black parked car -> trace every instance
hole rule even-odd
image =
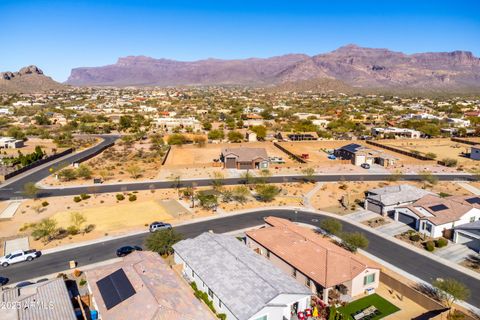
[[[124,246],[118,249],[117,249],[116,253],[118,257],[123,257],[133,252],[134,251],[142,251],[142,248],[138,246]]]
[[[9,279],[4,277],[1,277],[0,275],[0,286],[6,285],[9,281]]]

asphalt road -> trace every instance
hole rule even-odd
[[[38,182],[51,174],[49,170],[52,165],[59,166],[75,163],[77,160],[94,153],[98,150],[118,139],[121,136],[115,135],[101,135],[97,137],[104,139],[100,143],[92,147],[77,153],[74,153],[67,157],[59,161],[54,161],[50,162],[51,165],[46,166],[41,169],[34,169],[30,170],[30,173],[22,174],[20,179],[0,188],[0,200],[6,200],[17,197],[23,197],[24,185],[29,182]]]
[[[364,230],[346,222],[342,222],[346,232],[359,231],[366,235],[370,243],[366,251],[429,283],[438,278],[454,278],[466,285],[472,293],[467,302],[479,308],[480,304],[480,281],[463,273],[417,253],[393,242],[388,241],[372,232]],[[79,266],[83,266],[116,257],[115,250],[124,245],[142,245],[147,233],[71,249],[45,255],[33,261],[10,266],[4,269],[0,269],[0,276],[10,277],[10,282],[16,282],[62,271],[68,269],[68,261],[73,259],[77,261]],[[211,230],[217,233],[223,233],[255,226],[263,224],[263,218],[270,215],[291,219],[291,220],[318,226],[323,218],[322,215],[300,211],[296,214],[293,210],[266,210],[251,213],[226,217],[180,226],[175,229],[183,234],[185,238],[194,237],[203,232]]]
[[[137,182],[117,184],[93,185],[89,186],[41,189],[37,196],[43,198],[47,197],[77,195],[84,193],[90,194],[97,193],[125,192],[131,191],[161,189],[174,187],[175,183],[171,181],[158,181],[156,182]],[[347,174],[315,175],[309,179],[318,182],[355,181],[386,181],[390,178],[390,174],[370,174],[367,172],[364,174]],[[23,189],[23,185],[28,181],[39,181],[45,177],[43,170],[38,173],[34,173],[26,179],[24,179],[6,187],[5,189],[0,188],[0,200],[7,200],[14,196],[18,197]],[[305,180],[305,176],[273,176],[265,179],[271,183],[296,182]],[[460,181],[471,180],[474,178],[469,174],[445,174],[437,176],[440,181]],[[179,187],[194,186],[208,186],[212,185],[212,179],[191,179],[189,180],[182,180]],[[241,178],[225,178],[222,184],[229,185],[233,185],[245,183],[245,180]],[[423,176],[416,174],[408,174],[401,177],[402,180],[421,180]]]

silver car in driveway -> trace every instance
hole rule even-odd
[[[172,229],[172,228],[171,224],[167,223],[159,222],[154,222],[150,224],[149,229],[150,232],[154,232],[160,230]]]

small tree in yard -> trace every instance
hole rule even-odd
[[[23,192],[26,196],[34,198],[36,198],[38,194],[39,190],[39,188],[33,182],[29,182],[24,185]]]
[[[218,198],[216,195],[212,194],[207,194],[200,192],[197,195],[197,200],[198,198],[201,207],[208,209],[212,209],[218,205]]]
[[[217,190],[221,189],[224,184],[224,176],[221,172],[215,171],[213,174],[212,184],[214,189]]]
[[[420,172],[421,180],[424,182],[429,183],[433,185],[437,183],[438,181],[438,177],[434,176],[431,172],[427,171],[422,171],[424,172]]]
[[[42,239],[47,242],[51,239],[55,232],[57,228],[57,222],[55,219],[51,218],[46,218],[44,219],[43,219],[33,227],[32,236],[36,239]]]
[[[342,230],[342,226],[341,222],[336,219],[332,218],[328,218],[324,220],[323,220],[320,225],[321,229],[322,229],[331,234],[336,235],[340,234]]]
[[[145,239],[145,245],[148,250],[156,252],[162,255],[167,255],[173,253],[173,249],[172,246],[176,243],[183,239],[183,236],[179,233],[172,229],[167,229],[165,230],[159,230],[154,232]]]
[[[462,283],[456,280],[451,278],[445,279],[437,279],[431,284],[440,291],[442,299],[446,306],[450,309],[449,314],[451,314],[451,309],[454,303],[459,300],[467,300],[470,296],[470,290]]]
[[[82,225],[87,221],[86,217],[82,214],[78,212],[72,212],[70,215],[70,220],[72,224],[73,228],[74,226],[76,230],[80,230]]]
[[[312,182],[313,181],[313,177],[315,173],[315,169],[311,167],[308,167],[304,169],[303,168],[302,172],[304,176],[306,181],[308,182]]]
[[[70,168],[65,168],[58,173],[58,177],[63,181],[70,181],[76,179],[77,175],[76,171],[74,169]]]
[[[85,179],[90,179],[92,175],[92,171],[91,170],[87,165],[83,164],[77,168],[77,173],[76,171],[77,176],[82,178]]]
[[[343,243],[350,251],[354,252],[359,248],[364,249],[368,247],[369,242],[368,240],[362,233],[358,232],[354,232],[352,233],[343,233],[341,236]]]
[[[263,185],[264,184],[256,186],[256,191],[258,198],[260,201],[269,202],[273,201],[276,196],[280,193],[280,189],[277,187],[273,185],[267,185],[269,184]]]
[[[126,170],[130,175],[133,179],[137,179],[138,178],[142,175],[143,171],[143,169],[136,165],[130,165]]]
[[[232,189],[232,198],[236,201],[240,203],[243,203],[247,201],[247,198],[250,194],[250,192],[248,188],[244,186],[238,186]]]

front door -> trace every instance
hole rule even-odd
[[[296,302],[292,305],[291,310],[292,314],[295,314],[296,315],[298,311],[298,302]]]

